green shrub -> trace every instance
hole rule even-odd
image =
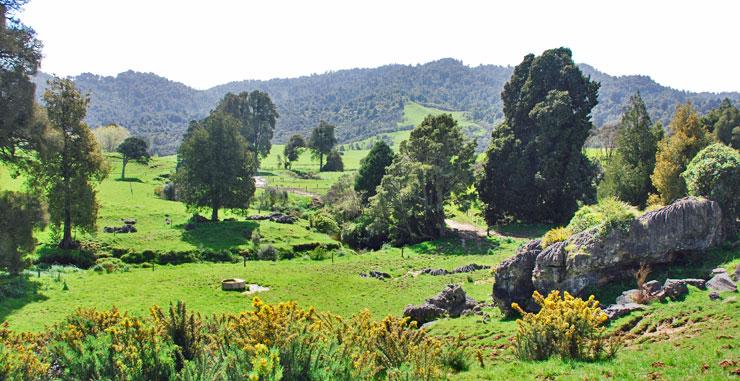
[[[572,231],[568,228],[562,227],[558,227],[552,229],[545,233],[540,243],[541,248],[543,249],[557,242],[561,242],[566,240],[572,235]]]
[[[51,265],[55,264],[60,265],[72,265],[81,268],[87,269],[94,265],[97,257],[91,252],[83,250],[66,250],[55,248],[46,248],[40,251],[37,263]]]
[[[308,253],[310,259],[315,260],[323,260],[330,257],[331,256],[331,252],[322,247],[318,247]]]
[[[217,251],[206,250],[201,253],[201,259],[206,261],[215,262],[229,262],[236,263],[241,259],[238,256],[233,254],[227,250],[223,250]]]
[[[334,236],[338,236],[340,232],[340,227],[331,215],[324,211],[321,211],[310,216],[309,221],[309,226],[313,229],[319,232],[330,235]]]
[[[706,147],[695,156],[688,165],[686,170],[682,175],[685,181],[690,195],[705,197],[718,203],[726,220],[726,225],[731,229],[735,229],[735,222],[740,211],[740,155],[737,150],[718,143]]]
[[[97,272],[104,271],[107,273],[111,273],[116,272],[123,271],[125,266],[124,262],[120,259],[116,258],[100,258],[96,260],[96,264],[92,269]]]
[[[167,251],[159,254],[156,259],[157,263],[162,265],[167,264],[171,264],[175,265],[185,263],[191,263],[199,261],[199,257],[197,253],[192,251]]]
[[[256,259],[261,260],[265,260],[276,261],[278,258],[278,252],[272,245],[268,245],[264,247],[260,247],[256,254]]]
[[[303,252],[307,251],[312,250],[322,245],[318,242],[306,242],[308,243],[303,243],[295,244],[291,246],[294,252]]]
[[[575,234],[598,226],[598,233],[604,235],[617,229],[626,231],[632,222],[638,215],[636,208],[614,198],[601,199],[598,204],[585,206],[581,207],[575,214],[566,228]]]
[[[123,262],[133,264],[139,264],[145,262],[145,259],[143,253],[137,252],[131,252],[123,255],[120,258]]]

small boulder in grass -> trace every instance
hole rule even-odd
[[[647,282],[642,285],[642,290],[648,294],[648,295],[652,295],[658,293],[661,289],[662,288],[660,283],[656,280],[652,280],[652,281]]]
[[[687,284],[684,280],[676,279],[667,279],[664,284],[662,291],[663,295],[661,296],[667,297],[674,301],[679,300],[688,294],[688,289]]]
[[[706,282],[706,286],[711,290],[719,292],[736,292],[738,288],[726,272],[722,273],[721,272],[714,275],[710,280]]]

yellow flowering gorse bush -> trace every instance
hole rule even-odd
[[[613,357],[618,349],[620,344],[618,339],[607,335],[604,325],[607,321],[607,316],[599,307],[599,303],[592,294],[587,300],[574,297],[567,292],[560,293],[557,289],[544,298],[537,290],[533,294],[533,300],[542,308],[536,313],[529,313],[523,310],[517,303],[513,303],[512,307],[524,316],[517,320],[517,333],[515,339],[515,352],[519,358],[531,360],[543,360],[557,354],[562,358],[593,360]]]

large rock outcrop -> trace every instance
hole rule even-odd
[[[496,270],[493,298],[497,305],[507,314],[511,314],[511,302],[517,302],[526,309],[536,309],[531,303],[531,294],[535,289],[544,294],[552,290],[563,290],[580,297],[587,291],[617,279],[631,278],[640,264],[669,264],[687,253],[706,250],[722,242],[722,214],[716,202],[700,198],[689,197],[678,200],[670,205],[643,215],[633,221],[626,230],[616,229],[601,235],[596,228],[573,235],[565,241],[553,244],[542,250],[537,240],[531,241],[517,251],[516,256],[503,262]]]
[[[468,297],[461,286],[450,284],[441,292],[437,295],[429,299],[425,303],[418,305],[408,305],[404,310],[403,314],[421,325],[437,319],[444,316],[458,317],[464,312],[469,311],[476,307],[477,303],[474,299]]]

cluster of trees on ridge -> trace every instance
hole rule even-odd
[[[445,110],[463,111],[489,133],[497,123],[504,119],[503,101],[500,95],[504,85],[513,73],[513,68],[493,65],[469,67],[454,59],[444,59],[421,65],[389,65],[372,69],[351,69],[297,78],[233,82],[200,91],[149,73],[124,72],[115,77],[104,77],[85,73],[73,79],[83,93],[90,93],[91,101],[87,121],[90,126],[103,126],[115,123],[125,126],[135,135],[145,137],[156,154],[174,154],[190,120],[203,119],[226,94],[257,90],[270,94],[281,117],[276,126],[275,141],[283,144],[294,134],[308,135],[311,128],[323,120],[337,127],[336,136],[340,143],[352,142],[383,133],[410,128],[402,125],[404,104],[410,101]],[[597,127],[618,122],[623,108],[633,93],[640,91],[651,119],[667,125],[677,104],[691,102],[702,115],[718,105],[721,99],[728,98],[735,104],[740,100],[739,93],[695,93],[680,91],[659,85],[646,76],[610,76],[581,63],[582,72],[601,84],[598,105],[592,109],[592,121]],[[40,101],[48,75],[41,73],[35,79],[39,90],[37,95]]]

